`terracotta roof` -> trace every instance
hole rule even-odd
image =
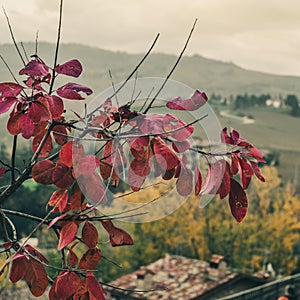
[[[225,270],[219,278],[209,278],[210,271],[209,262],[201,261],[196,259],[192,259],[180,256],[166,255],[165,257],[158,260],[145,267],[141,267],[139,270],[121,277],[109,284],[130,291],[124,291],[108,288],[108,291],[113,295],[126,295],[125,299],[153,299],[170,300],[174,299],[179,300],[187,300],[196,298],[208,291],[235,278],[238,274]],[[215,255],[214,259],[219,262],[221,257]],[[136,290],[147,290],[147,292],[133,292]],[[147,274],[149,274],[147,279]]]

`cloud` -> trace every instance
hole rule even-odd
[[[155,51],[177,54],[183,45],[195,18],[198,18],[198,23],[190,44],[187,53],[196,53],[219,59],[238,63],[249,68],[258,68],[265,71],[276,72],[298,73],[300,76],[300,71],[295,71],[294,66],[300,59],[298,52],[300,37],[296,30],[300,25],[300,1],[296,0],[225,0],[195,0],[191,1],[173,0],[143,0],[116,0],[112,1],[96,0],[70,0],[64,2],[64,9],[62,38],[64,42],[76,42],[108,49],[132,52],[145,52],[157,33],[161,32],[161,36]],[[40,40],[55,41],[57,27],[58,1],[34,0],[21,1],[17,0],[0,0],[9,13],[17,36],[25,40],[33,40],[36,30],[40,29]],[[9,41],[9,35],[3,17],[0,21],[0,40],[5,42]]]

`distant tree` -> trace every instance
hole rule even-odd
[[[300,112],[299,103],[298,99],[296,95],[288,95],[285,102],[287,103],[285,104],[291,107],[291,112],[290,112],[292,116],[296,116],[294,117],[300,116]]]

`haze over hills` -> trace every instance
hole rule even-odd
[[[204,90],[207,94],[216,93],[224,96],[248,93],[249,94],[259,94],[268,93],[274,96],[293,94],[300,96],[300,77],[292,76],[281,76],[246,70],[239,67],[234,64],[205,58],[198,55],[184,57],[173,74],[172,79],[180,81],[196,89]],[[84,68],[84,72],[80,79],[80,83],[86,84],[96,92],[99,92],[106,88],[112,86],[108,74],[108,70],[111,70],[115,83],[123,81],[136,65],[139,61],[143,54],[138,55],[121,52],[114,52],[77,44],[62,44],[59,53],[59,63],[75,58],[79,59],[82,63]],[[152,53],[140,69],[138,73],[139,76],[150,76],[165,77],[175,62],[177,56],[158,53]],[[19,70],[22,65],[12,44],[4,44],[0,46],[0,53],[13,71]],[[55,45],[47,43],[40,42],[38,46],[38,53],[41,58],[51,65],[53,64],[53,60]],[[11,77],[4,64],[0,64],[0,81],[11,80]],[[35,54],[35,47],[34,43],[23,43],[28,55]]]

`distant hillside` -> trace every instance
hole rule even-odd
[[[300,97],[300,77],[290,76],[281,76],[245,70],[231,63],[227,63],[205,58],[198,55],[184,57],[175,72],[172,78],[182,82],[194,88],[198,88],[207,92],[207,94],[215,93],[223,95],[251,93],[256,94],[269,93],[274,96],[292,93]],[[59,55],[59,63],[72,58],[78,58],[83,64],[85,71],[81,78],[80,82],[87,84],[98,93],[111,85],[108,75],[108,70],[110,69],[116,83],[122,81],[138,62],[142,55],[135,55],[122,52],[114,52],[77,44],[62,44]],[[147,60],[139,71],[139,76],[156,76],[165,77],[176,60],[177,56],[157,53],[153,53]],[[4,44],[0,46],[0,53],[5,59],[13,70],[18,70],[22,66],[12,45],[8,44]],[[52,65],[55,44],[39,43],[38,51],[40,55],[48,64]],[[0,63],[0,81],[11,79],[5,66]],[[34,53],[34,43],[24,43],[25,47],[29,55]]]

